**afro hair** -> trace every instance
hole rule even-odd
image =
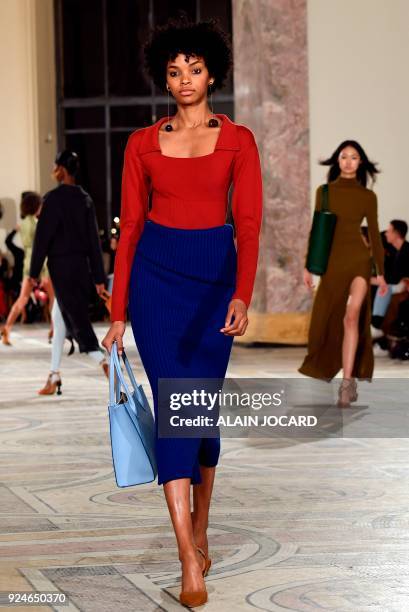
[[[190,55],[203,58],[209,73],[214,79],[213,90],[222,88],[232,66],[232,53],[231,44],[228,36],[220,26],[216,18],[196,23],[189,21],[185,14],[181,14],[179,18],[169,20],[166,25],[156,27],[152,30],[150,38],[145,44],[144,49],[146,71],[159,89],[164,90],[166,85],[166,70],[168,61],[175,59],[178,54]]]

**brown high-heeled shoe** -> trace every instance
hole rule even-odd
[[[197,549],[199,552],[203,557],[205,561],[205,566],[202,572],[204,577],[206,577],[208,574],[209,570],[211,566],[212,561],[205,553],[201,548],[197,546]]]
[[[3,327],[0,332],[0,335],[2,339],[2,343],[5,345],[10,346],[12,345],[9,339],[9,334],[8,330],[4,327]]]
[[[203,605],[207,602],[208,598],[206,589],[201,591],[193,591],[191,592],[187,591],[183,591],[180,593],[179,600],[181,604],[187,606],[191,608],[196,607]]]
[[[181,591],[179,597],[180,603],[191,608],[200,606],[206,603],[208,599],[207,591],[206,588],[195,591]],[[204,552],[200,549],[197,550],[205,557]]]
[[[43,395],[54,395],[57,391],[57,396],[62,394],[61,388],[62,384],[61,376],[60,378],[59,372],[51,372],[48,377],[45,385],[42,389],[38,391],[38,394]]]
[[[196,607],[203,605],[207,602],[208,598],[207,589],[195,591],[181,591],[179,598],[180,603],[191,608]]]

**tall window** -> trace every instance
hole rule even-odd
[[[182,8],[194,22],[216,16],[225,30],[232,34],[231,0],[188,0],[171,2],[164,0],[55,0],[58,121],[58,148],[71,148],[79,154],[81,162],[81,183],[94,199],[100,228],[109,231],[114,217],[119,216],[121,180],[124,148],[129,134],[137,128],[148,126],[167,113],[167,95],[155,87],[143,72],[143,45],[150,27],[164,23]],[[223,89],[213,94],[214,111],[234,118],[233,87],[232,75]]]

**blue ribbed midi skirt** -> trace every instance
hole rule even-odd
[[[137,348],[152,390],[156,427],[156,453],[159,485],[178,478],[190,478],[193,485],[201,482],[200,465],[211,467],[217,465],[220,453],[220,437],[186,438],[158,437],[158,378],[225,378],[234,336],[227,336],[219,331],[224,326],[228,306],[235,290],[237,259],[233,236],[233,228],[230,224],[204,229],[183,229],[168,227],[149,220],[145,224],[135,252],[131,274],[129,293],[129,309],[132,328]]]

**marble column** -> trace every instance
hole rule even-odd
[[[235,105],[235,120],[248,126],[254,132],[262,158],[264,189],[264,213],[258,269],[249,319],[250,323],[243,342],[255,341],[305,343],[307,335],[311,297],[302,282],[302,271],[311,216],[309,178],[308,70],[307,61],[307,11],[306,0],[233,0],[233,26]]]
[[[50,175],[56,152],[56,106],[54,28],[54,9],[53,0],[1,0],[0,5],[0,55],[3,68],[0,73],[0,131],[2,138],[2,145],[0,149],[0,198],[6,212],[0,222],[0,249],[5,251],[4,240],[6,235],[16,224],[19,214],[20,193],[24,190],[33,190],[44,193],[55,185]]]

